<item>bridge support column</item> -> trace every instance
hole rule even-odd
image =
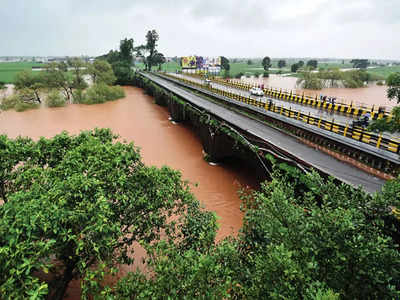
[[[208,162],[219,162],[225,158],[233,156],[234,151],[233,150],[235,145],[235,141],[225,133],[218,130],[206,124],[201,124],[199,128],[199,133],[203,146],[203,148],[206,153],[208,157]]]
[[[185,105],[172,100],[169,100],[168,103],[168,109],[170,113],[170,115],[173,121],[180,122],[182,122],[186,120],[186,118]]]

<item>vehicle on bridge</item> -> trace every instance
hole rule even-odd
[[[358,119],[352,122],[352,127],[359,126],[363,127],[364,128],[368,127],[370,118],[371,116],[369,112],[366,113],[358,118]]]
[[[263,93],[262,89],[255,87],[254,87],[250,89],[250,93],[253,95],[260,96],[264,96],[264,91]]]

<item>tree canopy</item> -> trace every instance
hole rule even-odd
[[[286,66],[286,61],[284,60],[279,60],[278,63],[278,68],[282,68]]]
[[[349,62],[353,64],[353,68],[366,69],[370,63],[368,59],[353,59]]]
[[[318,61],[316,60],[311,60],[307,61],[307,66],[313,69],[317,69],[318,63]]]
[[[270,57],[266,56],[267,57],[264,57],[262,61],[262,65],[265,71],[269,71],[268,70],[271,66],[271,61]]]
[[[214,241],[216,226],[214,215],[200,210],[199,204],[190,193],[188,184],[182,181],[180,173],[167,167],[147,167],[142,163],[138,149],[132,144],[120,143],[109,130],[97,129],[74,136],[63,133],[51,139],[41,138],[37,143],[27,138],[9,139],[5,136],[0,136],[0,196],[5,203],[0,206],[0,294],[6,299],[45,298],[62,299],[69,282],[74,278],[81,279],[83,296],[100,293],[103,288],[101,283],[106,273],[114,273],[118,263],[132,263],[132,244],[136,242],[155,245],[161,240],[167,243],[172,243],[179,249],[193,249],[208,248]],[[45,273],[51,274],[50,280],[45,280]]]
[[[230,69],[230,63],[229,59],[224,56],[221,56],[221,66],[224,70],[229,71]]]

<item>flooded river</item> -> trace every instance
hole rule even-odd
[[[304,93],[307,95],[314,97],[321,94],[334,97],[337,97],[338,101],[350,104],[351,102],[358,106],[364,106],[371,107],[372,105],[379,106],[384,106],[390,109],[397,104],[395,101],[390,101],[386,95],[387,86],[378,86],[374,83],[370,83],[367,87],[350,89],[352,88],[325,88],[321,90],[309,90],[297,88],[296,84],[297,78],[293,77],[287,77],[279,75],[271,74],[269,78],[241,78],[245,82],[263,84],[270,87],[286,90],[293,90],[300,94]]]
[[[240,201],[237,195],[237,191],[240,186],[255,186],[255,179],[250,171],[242,163],[226,165],[212,166],[204,161],[202,153],[202,146],[200,140],[188,126],[180,124],[174,125],[168,120],[169,114],[167,109],[156,105],[151,97],[144,95],[141,89],[126,86],[125,90],[127,97],[118,101],[95,105],[81,105],[75,104],[60,108],[44,108],[22,112],[8,111],[0,113],[0,133],[13,137],[20,135],[37,139],[42,136],[51,137],[63,130],[76,134],[81,131],[101,127],[110,128],[128,141],[134,141],[135,145],[141,147],[141,154],[145,164],[158,166],[167,165],[182,172],[183,178],[193,183],[198,183],[198,187],[192,186],[192,190],[197,197],[207,210],[215,211],[219,218],[220,228],[217,235],[218,239],[237,233],[242,224],[242,214],[240,210]],[[79,299],[79,290],[74,283],[75,288],[69,290],[70,299]]]

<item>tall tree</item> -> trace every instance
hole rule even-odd
[[[40,92],[44,87],[44,79],[42,75],[42,73],[37,74],[33,74],[32,72],[25,70],[18,73],[17,74],[14,81],[15,88],[18,90],[23,90],[26,92],[23,94],[33,94],[34,98],[37,102],[41,103]]]
[[[134,46],[134,41],[131,37],[131,39],[124,38],[126,39],[121,40],[120,43],[119,60],[121,60],[127,63],[132,64],[133,60]]]
[[[267,56],[263,58],[262,62],[262,66],[263,66],[265,71],[269,71],[268,70],[271,66],[271,61],[270,57]]]
[[[307,66],[313,69],[316,69],[318,65],[318,61],[316,60],[311,60],[307,61]]]
[[[157,64],[160,71],[163,63],[164,64],[166,61],[166,59],[162,53],[156,52],[154,56],[153,62],[156,66]]]
[[[299,68],[300,68],[299,63],[295,63],[291,65],[291,72],[292,72],[296,73]]]
[[[286,61],[284,60],[279,60],[278,63],[278,68],[282,68],[286,66]]]
[[[366,69],[370,63],[368,59],[353,59],[349,62],[353,64],[353,68]]]
[[[151,30],[149,30],[146,35],[146,44],[145,46],[149,53],[150,54],[146,57],[147,65],[147,70],[150,71],[151,71],[152,64],[153,65],[155,65],[154,61],[154,57],[157,52],[156,48],[157,46],[157,41],[159,40],[159,36],[155,29]]]
[[[299,62],[298,60],[297,66],[298,64],[299,68],[302,68],[304,65],[304,61],[300,60]]]
[[[99,83],[104,83],[108,85],[112,85],[116,80],[113,70],[111,66],[107,61],[99,59],[96,59],[92,64],[88,64],[87,68],[87,72],[90,76],[94,84]]]
[[[226,70],[224,71],[229,71],[230,69],[230,63],[229,59],[224,56],[221,56],[221,65],[222,69]]]

